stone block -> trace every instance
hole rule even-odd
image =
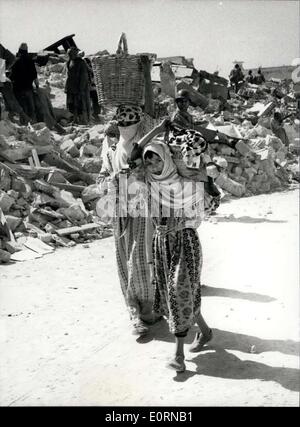
[[[6,193],[5,192],[0,190],[0,207],[4,213],[6,213],[10,210],[11,206],[15,203],[15,199],[11,197]]]

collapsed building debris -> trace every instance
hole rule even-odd
[[[23,126],[9,119],[4,113],[0,122],[0,263],[34,258],[50,252],[57,246],[67,247],[112,235],[112,228],[101,221],[96,212],[96,205],[100,196],[95,189],[96,179],[102,164],[101,154],[106,124],[112,119],[114,112],[108,108],[100,117],[100,123],[87,125],[72,125],[70,113],[65,109],[65,95],[63,91],[66,72],[66,55],[57,50],[59,46],[53,45],[53,53],[49,52],[47,64],[38,68],[41,86],[40,103],[44,105],[44,114],[39,117],[40,121],[32,125]],[[186,67],[189,72],[174,73],[169,62],[170,58],[159,60],[160,79],[153,82],[155,95],[155,103],[159,117],[170,115],[175,111],[175,93],[182,88],[189,91],[191,102],[190,113],[203,127],[203,135],[209,139],[210,131],[215,136],[209,140],[207,172],[221,189],[224,197],[241,197],[281,190],[293,183],[299,182],[299,114],[295,92],[288,81],[266,81],[264,85],[244,84],[237,94],[230,90],[227,80],[215,74],[195,70],[191,60],[184,60],[180,56],[180,67]],[[271,115],[276,108],[284,116],[283,128],[289,141],[289,147],[272,131]]]

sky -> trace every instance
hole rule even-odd
[[[111,53],[115,53],[120,35],[124,31],[127,37],[129,53],[146,52],[156,53],[158,57],[178,55],[193,58],[195,67],[210,72],[219,70],[220,75],[227,77],[234,60],[244,61],[244,68],[250,68],[285,65],[290,65],[294,59],[300,57],[299,37],[300,1],[248,0],[225,0],[221,1],[209,0],[0,0],[0,43],[15,54],[21,42],[28,42],[29,51],[36,52],[65,36],[75,33],[74,40],[79,48],[89,54],[106,49]]]

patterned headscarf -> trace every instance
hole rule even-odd
[[[116,114],[116,119],[118,123],[118,127],[119,126],[123,127],[132,125],[137,123],[141,121],[143,114],[141,107],[133,105],[122,105],[118,107]]]

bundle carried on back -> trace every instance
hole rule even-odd
[[[121,34],[116,54],[112,55],[106,55],[96,56],[91,59],[99,102],[105,104],[116,106],[123,104],[129,104],[142,105],[144,102],[144,75],[140,55],[132,55],[128,54],[128,47],[125,33]]]
[[[171,132],[166,135],[166,141],[172,154],[173,160],[177,168],[178,174],[185,178],[194,180],[195,181],[207,181],[206,167],[203,163],[203,155],[207,147],[207,143],[196,130],[177,130],[173,128]]]

